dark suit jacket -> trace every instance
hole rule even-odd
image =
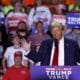
[[[76,42],[68,39],[64,38],[64,50],[65,48],[64,52],[65,50],[64,55],[64,59],[65,65],[77,65],[77,62],[80,62],[80,51],[79,47]],[[50,40],[43,41],[38,53],[34,53],[32,50],[27,57],[31,59],[36,62],[41,61],[41,65],[46,65],[46,66],[50,64],[50,59],[51,55],[52,45],[54,40],[50,39]]]

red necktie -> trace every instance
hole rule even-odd
[[[54,44],[56,44],[55,47],[54,54],[53,58],[52,65],[58,65],[58,43],[58,42]]]

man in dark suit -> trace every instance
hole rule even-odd
[[[40,61],[41,63],[41,65],[51,65],[49,66],[56,65],[62,65],[60,66],[69,65],[77,65],[77,62],[80,62],[80,51],[79,47],[76,42],[65,38],[64,35],[64,30],[65,30],[64,26],[60,23],[55,22],[51,24],[50,31],[52,35],[52,39],[44,41],[43,41],[38,53],[34,53],[34,52],[30,50],[30,47],[31,43],[28,43],[24,41],[23,44],[23,46],[26,50],[27,51],[30,53],[26,56],[36,62]],[[57,55],[55,55],[56,42],[58,42],[58,50],[56,52]],[[55,60],[55,56],[57,56],[56,58]]]

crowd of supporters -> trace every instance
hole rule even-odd
[[[75,4],[68,5],[60,3],[53,4],[49,7],[46,5],[42,4],[41,0],[35,0],[37,1],[31,0],[9,0],[9,3],[7,0],[7,3],[5,2],[6,0],[2,0],[2,2],[0,4],[0,67],[5,73],[6,69],[7,68],[14,64],[14,60],[13,56],[15,52],[16,51],[21,50],[25,56],[25,51],[22,46],[24,39],[27,41],[31,41],[32,43],[31,47],[32,47],[33,50],[37,52],[38,51],[41,44],[44,40],[52,38],[51,33],[50,35],[49,28],[51,23],[54,18],[53,16],[55,15],[62,16],[66,17],[66,15],[68,12],[72,12],[72,13],[80,11],[80,8],[78,4],[77,5]],[[62,23],[65,27],[65,37],[75,40],[79,45],[80,48],[80,29],[78,28],[68,28],[70,27],[66,26],[65,17],[63,21],[61,21]],[[23,58],[23,64],[25,64],[25,66],[35,65],[35,63],[24,56]],[[7,59],[7,63],[6,61]],[[1,72],[2,74],[2,71]]]

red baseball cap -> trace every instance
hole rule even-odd
[[[16,51],[14,54],[14,58],[18,56],[21,57],[22,57],[22,52],[20,51]]]

